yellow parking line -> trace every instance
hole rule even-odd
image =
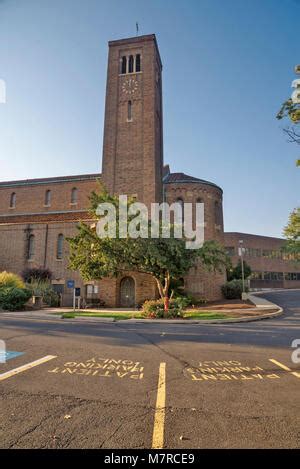
[[[4,373],[0,374],[0,381],[4,380],[17,374],[21,373],[34,367],[56,358],[56,356],[49,355],[42,358],[24,365]]]
[[[159,372],[158,385],[157,394],[156,407],[154,419],[154,425],[152,443],[152,449],[162,449],[164,444],[164,434],[165,414],[166,392],[166,363],[160,363]]]
[[[298,378],[300,378],[300,374],[299,372],[295,372],[291,369],[285,365],[281,363],[274,359],[270,359],[268,360],[280,367],[286,371],[287,371]]]

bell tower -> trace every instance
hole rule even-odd
[[[149,207],[152,202],[162,202],[163,137],[162,86],[162,65],[155,35],[151,34],[109,42],[104,132],[102,168],[102,180],[109,192],[115,194],[124,194],[136,196],[137,200],[144,203]]]

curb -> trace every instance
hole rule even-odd
[[[272,313],[268,313],[257,316],[224,319],[204,320],[178,319],[125,319],[117,320],[113,318],[89,317],[90,318],[85,317],[63,318],[57,315],[36,317],[23,315],[15,315],[12,313],[2,313],[0,316],[0,320],[2,315],[8,318],[21,318],[41,320],[46,320],[50,321],[59,319],[70,323],[74,322],[89,323],[117,323],[138,324],[142,323],[183,325],[192,324],[203,324],[207,325],[212,324],[222,324],[247,322],[251,322],[266,319],[271,319],[282,315],[284,309],[268,300],[264,300],[269,304],[262,306],[266,309],[271,308],[278,308],[278,310]],[[256,295],[251,294],[252,298]]]
[[[140,319],[136,320],[136,319],[122,320],[114,321],[117,322],[135,324],[143,323],[162,324],[174,324],[179,325],[186,324],[184,325],[191,324],[225,324],[231,323],[250,322],[257,321],[265,319],[269,319],[283,315],[283,309],[279,307],[278,311],[272,313],[268,313],[258,316],[249,317],[233,318],[226,319],[204,320],[186,320],[182,319],[180,320],[176,320],[145,319]]]

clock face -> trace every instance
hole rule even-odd
[[[138,83],[134,78],[130,78],[126,80],[125,81],[122,86],[122,90],[125,94],[132,95],[138,90]]]

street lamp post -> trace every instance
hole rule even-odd
[[[241,258],[242,278],[242,300],[246,299],[245,284],[244,268],[243,251],[243,240],[239,240],[239,245],[240,245],[239,249],[239,253]]]

